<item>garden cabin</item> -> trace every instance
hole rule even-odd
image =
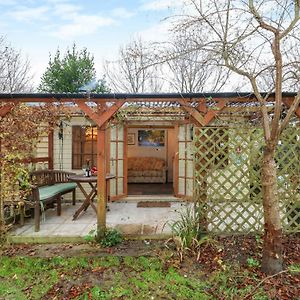
[[[185,201],[196,201],[202,210],[204,226],[213,232],[231,232],[260,231],[263,227],[263,213],[261,199],[260,167],[264,145],[260,114],[260,105],[251,93],[232,93],[204,94],[117,94],[74,94],[32,94],[0,95],[0,101],[7,103],[24,102],[61,102],[67,104],[70,109],[69,116],[62,115],[58,126],[47,136],[42,136],[38,143],[35,160],[37,167],[68,171],[82,174],[88,165],[97,167],[98,171],[98,222],[105,226],[105,194],[109,195],[109,201],[125,201],[134,197],[147,196],[162,200],[172,197]],[[298,108],[291,120],[290,124],[283,133],[277,150],[278,180],[279,193],[283,225],[287,232],[300,232],[300,191],[299,187],[300,169],[300,124],[299,120],[300,108]],[[283,113],[289,108],[295,94],[285,92]],[[99,174],[106,172],[115,176],[109,180],[107,188],[105,178]],[[274,97],[270,94],[268,110],[272,111],[274,104]],[[77,188],[77,199],[83,199],[82,193]]]

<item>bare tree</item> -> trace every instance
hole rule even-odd
[[[30,65],[27,59],[24,60],[20,51],[16,51],[6,40],[4,37],[0,37],[0,92],[19,92],[32,90],[32,87],[30,83],[32,76],[29,74],[30,70]]]
[[[283,266],[282,225],[280,219],[277,189],[277,182],[275,154],[280,135],[289,122],[291,117],[299,106],[300,98],[299,88],[293,101],[286,114],[282,114],[283,106],[282,90],[284,85],[289,86],[291,65],[299,68],[299,62],[293,61],[288,54],[292,49],[299,48],[299,37],[300,1],[262,0],[188,0],[185,9],[184,15],[179,21],[176,29],[185,30],[191,32],[201,27],[203,32],[206,32],[204,48],[220,61],[220,66],[225,66],[231,71],[248,80],[255,96],[260,103],[265,144],[263,155],[262,172],[262,183],[264,218],[264,242],[262,262],[262,270],[267,273],[273,274],[282,270]],[[274,92],[273,111],[268,110],[270,92]],[[267,92],[265,97],[262,92]]]
[[[218,62],[212,54],[201,48],[201,44],[205,46],[205,42],[201,38],[201,33],[198,33],[199,38],[197,39],[197,43],[195,43],[195,31],[192,37],[189,36],[189,32],[184,30],[178,34],[176,34],[174,40],[167,51],[169,57],[175,57],[172,59],[167,59],[166,62],[171,72],[169,79],[171,87],[177,91],[182,92],[219,92],[224,86],[228,80],[230,71],[226,68],[222,67],[218,67]],[[190,51],[191,47],[195,49],[194,51]]]
[[[150,91],[153,92],[158,92],[162,89],[162,84],[159,79],[158,75],[160,66],[151,63],[151,52],[146,44],[139,38],[129,43],[120,49],[119,53],[120,57],[118,61],[110,62],[105,62],[105,71],[109,86],[111,87],[114,92],[129,92],[134,93]]]

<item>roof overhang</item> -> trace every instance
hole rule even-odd
[[[218,101],[226,99],[232,102],[256,102],[257,100],[254,94],[245,92],[241,93],[233,92],[225,92],[221,93],[141,93],[137,94],[117,93],[107,93],[103,94],[91,93],[0,93],[0,102],[72,102],[77,100],[89,101],[98,103],[105,102],[110,102],[119,100],[129,102],[176,102],[180,99],[192,100],[193,101],[198,101],[202,99],[206,99],[209,101]],[[282,97],[291,98],[296,96],[297,94],[293,92],[285,92]],[[274,98],[274,94],[270,94],[268,98],[271,102]],[[262,93],[262,96],[266,96],[268,93]]]

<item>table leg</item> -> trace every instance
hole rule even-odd
[[[75,220],[82,211],[86,211],[90,204],[96,212],[97,212],[96,208],[92,201],[95,197],[97,193],[96,186],[97,188],[96,184],[94,187],[91,183],[90,185],[92,186],[92,190],[88,195],[87,193],[82,186],[80,182],[77,182],[77,184],[81,191],[85,197],[85,199],[81,206],[80,207],[75,213],[73,216],[73,220]]]
[[[89,182],[89,184],[92,189],[87,198],[89,198],[89,205],[85,207],[86,208],[84,210],[85,212],[90,204],[97,213],[96,209],[95,204],[94,206],[93,201],[97,194],[97,187],[96,183],[94,186],[93,184]]]

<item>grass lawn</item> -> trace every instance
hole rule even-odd
[[[283,273],[273,277],[267,277],[259,272],[259,258],[253,255],[253,245],[257,245],[253,239],[247,241],[243,254],[239,253],[234,254],[234,250],[242,245],[234,239],[230,240],[220,241],[216,247],[205,247],[198,263],[193,256],[185,257],[182,263],[174,251],[165,248],[161,242],[159,248],[154,241],[144,249],[144,256],[140,252],[143,241],[139,241],[139,251],[124,251],[133,244],[129,242],[121,249],[112,249],[95,251],[95,246],[88,246],[92,251],[87,248],[71,251],[79,246],[74,245],[40,246],[20,246],[6,249],[0,259],[0,299],[198,299],[299,299],[300,264],[290,256],[286,257],[287,264],[286,269]],[[296,252],[299,244],[297,239],[292,249]],[[40,252],[41,246],[45,250]]]

